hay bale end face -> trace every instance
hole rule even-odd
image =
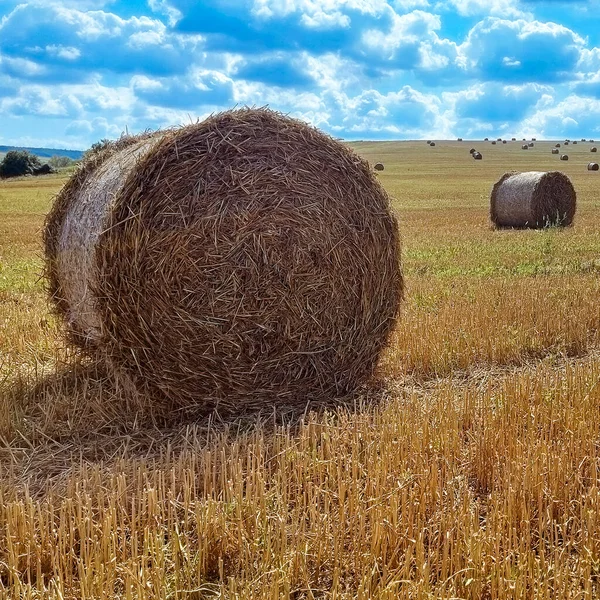
[[[366,161],[338,141],[305,124],[266,109],[241,109],[218,114],[196,125],[120,141],[87,160],[57,198],[44,227],[46,270],[53,299],[74,341],[90,353],[100,353],[116,371],[170,404],[237,411],[272,403],[314,400],[345,394],[370,378],[396,320],[403,291],[397,222],[391,210],[389,198]]]
[[[596,147],[592,147],[590,150],[590,152],[596,153],[597,152],[597,148]]]
[[[590,162],[592,163],[588,163],[587,168],[588,171],[597,171],[599,170],[599,166],[598,163]]]
[[[383,163],[379,162],[374,165],[374,169],[377,171],[382,171],[384,170],[384,166]]]
[[[569,160],[569,156],[565,154],[561,155],[560,156],[560,160],[564,161],[568,161]]]
[[[477,152],[475,148],[471,148],[469,151],[469,152],[471,155],[475,153],[476,152]]]
[[[472,153],[474,154],[472,155],[475,160],[482,160],[482,158],[483,158],[481,153],[476,151],[476,152]]]
[[[560,172],[511,172],[505,173],[493,187],[490,202],[490,217],[495,227],[532,228],[542,228],[550,225],[559,226],[567,226],[572,223],[576,208],[576,193],[568,177]]]

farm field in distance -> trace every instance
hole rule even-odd
[[[386,166],[377,176],[390,194],[400,223],[406,295],[399,322],[374,383],[352,399],[299,410],[286,407],[224,421],[217,416],[196,421],[139,410],[144,401],[126,395],[100,365],[87,363],[67,348],[44,293],[41,233],[44,217],[66,177],[60,175],[0,181],[0,598],[226,599],[590,599],[600,597],[600,174],[586,169],[596,158],[587,141],[561,148],[569,162],[551,154],[555,141],[538,141],[525,152],[520,142],[437,141],[434,148],[423,142],[351,142],[360,156]],[[579,200],[573,227],[542,230],[492,230],[488,219],[491,186],[507,171],[560,170],[570,177]],[[472,160],[469,148],[482,152],[483,161]]]

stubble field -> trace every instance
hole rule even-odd
[[[376,381],[351,400],[307,407],[302,414],[284,407],[225,421],[217,415],[192,421],[179,415],[156,415],[125,395],[101,366],[87,363],[66,348],[45,296],[40,230],[51,200],[65,180],[56,176],[0,182],[0,598],[136,598],[140,599],[267,598],[447,598],[595,598],[600,596],[600,175],[585,168],[594,157],[587,142],[567,147],[568,163],[549,153],[553,143],[541,142],[524,152],[519,141],[502,144],[436,141],[434,149],[421,142],[360,142],[352,145],[371,162],[384,162],[380,179],[393,198],[401,229],[407,295],[393,343],[382,360]],[[571,178],[579,197],[574,227],[563,230],[493,231],[488,220],[489,191],[504,171],[561,170]],[[483,152],[483,161],[474,161],[468,153],[472,146]]]

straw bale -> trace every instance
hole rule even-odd
[[[578,144],[579,143],[575,140],[571,143],[574,145]]]
[[[433,142],[430,142],[430,146],[433,147],[436,145],[435,142],[431,141]]]
[[[91,354],[100,354],[117,373],[126,375],[142,390],[171,405],[234,411],[276,403],[306,402],[346,394],[369,379],[396,321],[403,290],[397,225],[388,196],[367,163],[345,145],[307,125],[267,109],[239,109],[212,116],[204,122],[125,141],[90,159],[59,195],[47,219],[45,231],[47,270],[52,296],[75,342]]]
[[[476,151],[476,149],[475,148],[471,148],[469,151],[469,152],[471,155],[475,153]]]
[[[502,143],[505,144],[508,142],[506,140],[502,140]]]
[[[569,160],[569,156],[565,154],[561,155],[560,156],[560,160],[567,161]]]
[[[588,163],[587,168],[588,171],[597,171],[599,170],[599,166],[598,163],[590,162],[592,163]]]
[[[569,145],[569,141],[567,139],[565,142],[564,140],[564,145]]]
[[[559,154],[559,149],[557,148],[553,148],[551,151],[552,154]]]
[[[535,143],[531,142],[527,145],[530,147],[534,147],[534,144]]]
[[[491,142],[492,145],[496,145],[498,143],[494,140],[492,141]]]
[[[555,146],[555,148],[560,148],[561,146],[561,144],[560,143],[556,143]]]
[[[383,163],[379,162],[374,165],[374,169],[378,171],[382,171],[384,170],[384,166]]]
[[[475,160],[482,160],[482,158],[483,158],[481,153],[476,151],[476,152],[472,153],[474,154],[472,155]]]
[[[568,177],[559,171],[547,172],[539,172],[535,171],[520,173],[512,171],[504,174],[492,188],[490,203],[490,216],[493,223],[496,227],[540,228],[550,225],[557,225],[566,226],[572,223],[576,208],[576,193]]]
[[[597,152],[597,148],[596,147],[592,147],[590,150],[590,152],[594,152],[595,153]]]
[[[527,144],[523,144],[521,147],[522,150],[528,150],[529,146]]]

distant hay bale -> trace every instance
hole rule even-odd
[[[374,169],[377,171],[382,171],[384,170],[384,166],[383,163],[379,162],[374,165]]]
[[[590,150],[590,152],[596,153],[597,152],[597,148],[595,147],[591,147]]]
[[[587,168],[588,171],[597,171],[599,170],[599,166],[598,163],[590,162],[592,163],[588,163]]]
[[[435,142],[431,141],[433,142],[430,142],[430,146],[433,147],[436,145]]]
[[[502,141],[502,138],[497,138],[497,141]]]
[[[490,216],[493,223],[496,227],[540,228],[552,225],[568,226],[572,223],[576,208],[576,193],[568,177],[560,172],[539,172],[533,171],[524,173],[512,172],[505,173],[493,187],[490,202]]]
[[[475,160],[482,160],[482,158],[483,158],[481,153],[476,151],[472,155]]]
[[[489,141],[487,136],[486,138],[485,136],[484,141]]]
[[[528,150],[529,148],[528,144],[523,144],[521,147],[522,150]]]
[[[578,144],[579,143],[575,140],[571,143],[574,145]]]
[[[567,145],[569,145],[569,141],[567,139],[564,143],[565,147]]]
[[[528,147],[534,147],[534,143],[532,142],[531,141],[528,145]]]
[[[475,148],[471,148],[469,151],[469,152],[471,155],[475,153],[476,152],[477,152]]]
[[[492,141],[491,142],[492,145],[496,145],[498,143],[495,141],[496,140]]]
[[[560,160],[564,161],[568,161],[569,160],[569,156],[565,154],[561,155],[560,156]]]
[[[432,142],[431,140],[427,140],[426,142],[429,146]]]
[[[586,142],[586,139],[584,138],[581,139],[582,142]]]
[[[557,148],[553,148],[551,151],[552,154],[559,154],[559,149]]]
[[[531,138],[533,142],[537,141],[538,140],[534,137]]]
[[[348,393],[370,378],[396,321],[403,290],[397,221],[391,210],[388,196],[368,164],[345,145],[307,125],[266,109],[239,109],[218,114],[202,122],[177,129],[120,140],[88,158],[58,196],[44,227],[46,269],[51,295],[73,341],[89,353],[104,356],[117,373],[126,375],[144,390],[175,405],[236,410],[272,403],[316,400]]]
[[[513,137],[512,136],[511,141],[516,141],[516,139],[517,138]]]
[[[502,140],[502,143],[505,144],[507,143],[507,140]]]
[[[560,148],[561,146],[561,144],[560,143],[556,143],[555,146],[555,148]]]

